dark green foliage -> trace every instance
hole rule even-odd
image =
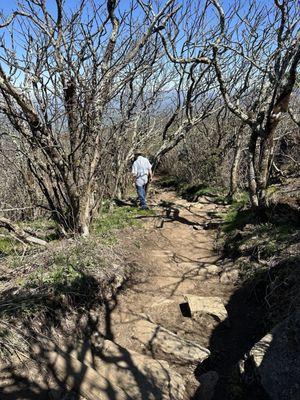
[[[224,232],[231,232],[237,229],[241,228],[251,221],[253,221],[254,216],[252,211],[249,207],[249,197],[247,192],[240,192],[236,197],[236,199],[232,202],[228,211],[224,217],[224,222],[223,228]]]

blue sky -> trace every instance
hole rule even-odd
[[[8,17],[12,11],[18,8],[18,3],[22,3],[22,1],[16,0],[3,0],[0,4],[0,14],[2,10],[5,17]],[[80,0],[65,0],[65,9],[76,9],[79,4],[80,4]],[[235,2],[235,0],[220,0],[220,4],[221,3],[226,13],[230,10]],[[56,6],[56,0],[46,0],[47,7],[51,14],[55,16]],[[256,0],[256,5],[262,6],[266,5],[269,8],[274,10],[276,8],[272,5],[274,0]],[[240,11],[240,14],[244,14],[248,10],[249,4],[253,4],[255,0],[243,0]],[[208,11],[207,15],[210,20],[207,24],[214,24],[216,20],[215,17],[215,11],[213,7],[210,7]],[[124,10],[129,9],[131,0],[120,0],[119,9],[123,11]],[[198,8],[198,4],[200,7],[205,4],[207,0],[190,0],[194,8]],[[154,9],[156,9],[158,3],[161,6],[167,2],[167,0],[151,0],[152,3],[155,4]],[[135,12],[137,19],[142,15],[141,8],[138,8]],[[175,0],[175,3],[185,5],[189,0]],[[237,16],[232,20],[232,26],[239,22],[240,22]],[[101,4],[105,4],[106,0],[95,0],[96,3]],[[296,5],[300,0],[289,0],[292,4],[294,1],[294,7],[298,7]],[[4,33],[4,37],[7,38],[6,31],[8,30],[4,29],[0,30],[0,34]]]
[[[2,1],[0,6],[0,10],[3,11],[4,15],[8,15],[14,10],[18,8],[18,0],[11,0],[7,1]],[[80,0],[65,0],[65,4],[67,8],[75,9],[80,2]],[[221,3],[225,10],[230,9],[231,5],[234,4],[234,0],[220,0]],[[47,0],[46,2],[48,10],[55,12],[56,4],[55,0]],[[128,8],[130,4],[130,0],[120,0],[119,8],[124,9]],[[258,0],[257,3],[261,5],[267,5],[274,2],[271,0]],[[194,0],[193,2],[195,6],[198,4],[203,5],[207,0]],[[176,3],[184,5],[188,1],[184,0],[175,0]],[[245,0],[244,3],[245,7],[247,7],[247,3],[253,1],[249,0]],[[102,3],[106,0],[99,0],[95,3]],[[164,4],[167,0],[163,1],[159,1],[160,4]],[[158,2],[154,1],[153,0],[153,4]],[[296,2],[297,0],[293,0]]]

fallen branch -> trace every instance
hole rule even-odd
[[[33,236],[27,233],[22,229],[16,225],[12,223],[9,219],[2,217],[0,217],[0,227],[1,227],[8,230],[10,234],[19,240],[25,243],[30,244],[35,244],[44,246],[48,243],[46,241]]]
[[[29,206],[27,207],[11,208],[4,209],[0,209],[0,212],[15,211],[19,211],[24,210],[37,208],[33,206]]]

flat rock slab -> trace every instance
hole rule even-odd
[[[184,339],[172,332],[158,325],[152,323],[146,320],[139,320],[134,326],[133,338],[137,340],[155,357],[169,360],[173,363],[176,363],[181,365],[192,364],[196,364],[204,360],[209,357],[210,353],[208,349],[202,347],[196,343]]]
[[[172,324],[176,326],[182,322],[182,314],[180,310],[180,306],[178,301],[173,300],[169,299],[161,299],[147,307],[145,314],[151,318],[149,318],[153,323],[164,325],[165,323]]]
[[[124,348],[109,340],[102,340],[93,352],[90,347],[83,347],[72,352],[72,356],[80,359],[80,361],[92,368],[106,380],[112,389],[114,393],[120,395],[115,399],[131,399],[140,400],[145,399],[178,400],[186,400],[184,380],[179,374],[171,370],[168,363],[164,361],[152,359],[146,356]],[[109,396],[105,397],[106,393],[99,392],[99,399],[112,399]]]
[[[188,304],[190,312],[192,318],[193,318],[200,314],[207,314],[217,318],[221,322],[225,321],[228,317],[226,309],[221,299],[217,297],[203,297],[187,294],[183,296]]]
[[[68,353],[57,347],[53,342],[35,343],[32,347],[30,352],[31,360],[21,354],[14,365],[22,367],[22,379],[18,382],[14,367],[10,375],[4,363],[0,365],[1,377],[5,372],[5,386],[0,385],[1,399],[29,399],[33,398],[40,399],[46,398],[53,389],[53,396],[57,393],[59,388],[68,389],[78,393],[88,400],[149,400],[188,400],[183,377],[172,370],[166,361],[155,360],[148,357],[128,350],[108,340],[103,340],[97,347],[90,347],[87,343]],[[30,362],[30,368],[23,368]],[[25,393],[22,397],[17,393]]]

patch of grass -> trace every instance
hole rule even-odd
[[[136,248],[140,249],[141,247],[141,242],[138,240],[134,240],[134,242],[133,243]]]
[[[203,187],[198,190],[197,189],[196,195],[199,196],[215,196],[219,193],[217,188],[215,188],[207,186],[208,187]]]
[[[53,221],[45,219],[39,219],[31,221],[21,221],[16,224],[22,229],[28,229],[34,232],[38,232],[39,231],[45,233],[40,237],[49,242],[58,239],[58,235],[56,231],[56,225]],[[19,241],[13,237],[9,236],[6,230],[1,228],[0,231],[0,257],[16,256],[24,252],[24,244]],[[26,254],[30,248],[32,249],[35,247],[32,245],[27,247]]]
[[[267,189],[266,191],[267,195],[268,196],[272,196],[274,194],[278,191],[278,186],[274,185],[270,185]]]
[[[19,222],[19,226],[23,228],[29,228],[36,231],[40,230],[41,231],[45,231],[51,229],[55,229],[57,226],[55,222],[53,220],[45,218],[40,218],[32,220],[29,221],[25,221]]]
[[[52,287],[56,293],[59,292],[63,292],[67,293],[71,290],[76,290],[76,287],[81,286],[80,282],[82,278],[82,271],[75,269],[73,265],[69,264],[61,265],[53,264],[51,269],[47,270],[44,268],[40,268],[30,275],[30,279],[28,279],[25,285],[26,287],[33,288],[43,286]]]
[[[39,234],[41,238],[49,242],[59,239],[58,227],[55,221],[54,221],[50,219],[42,218],[41,218],[29,221],[19,222],[18,224],[21,228],[30,230],[34,233]]]
[[[97,296],[102,295],[96,277],[103,275],[102,270],[107,267],[107,263],[102,253],[98,253],[96,249],[96,242],[91,239],[77,243],[73,246],[55,252],[46,259],[42,259],[34,268],[32,272],[14,282],[19,286],[18,295],[13,298],[0,303],[0,315],[9,315],[20,316],[23,318],[29,318],[40,313],[47,311],[53,315],[66,307],[79,307],[84,306],[92,302]]]
[[[300,235],[299,231],[295,230],[293,226],[284,225],[275,225],[272,223],[255,223],[254,217],[250,218],[245,222],[249,225],[246,228],[242,229],[225,230],[223,248],[225,253],[232,258],[236,258],[242,256],[246,256],[255,261],[263,260],[267,261],[274,257],[277,259],[290,246],[299,242]],[[236,229],[236,224],[233,225]]]
[[[228,211],[224,218],[223,231],[228,233],[233,231],[233,230],[241,228],[252,220],[252,223],[254,217],[252,212],[249,208],[249,197],[247,192],[242,192],[237,195],[236,199],[232,203]]]
[[[95,221],[93,225],[93,229],[95,233],[103,238],[106,244],[113,244],[117,241],[116,234],[117,231],[124,228],[128,226],[140,226],[141,224],[139,217],[150,217],[154,215],[154,212],[151,210],[140,210],[136,208],[127,206],[125,207],[115,207],[111,210],[104,208],[99,218]]]
[[[0,320],[0,358],[7,360],[11,357],[13,351],[17,349],[19,351],[25,352],[26,342],[22,336],[20,335],[19,331],[15,329],[14,323],[9,324],[4,320]]]
[[[260,265],[258,269],[258,265],[254,263],[247,259],[240,261],[239,263],[240,277],[242,281],[249,281],[258,283],[261,281],[265,281],[265,273],[268,268],[269,267]]]
[[[252,234],[254,234],[260,237],[265,236],[269,238],[270,240],[274,240],[278,242],[285,241],[295,232],[296,232],[293,226],[289,225],[273,225],[275,224],[268,222],[270,223],[262,223],[254,227],[253,230]]]
[[[20,250],[20,243],[17,243],[13,238],[5,237],[0,237],[0,257],[2,256],[6,256],[11,255],[16,253],[19,248]]]

